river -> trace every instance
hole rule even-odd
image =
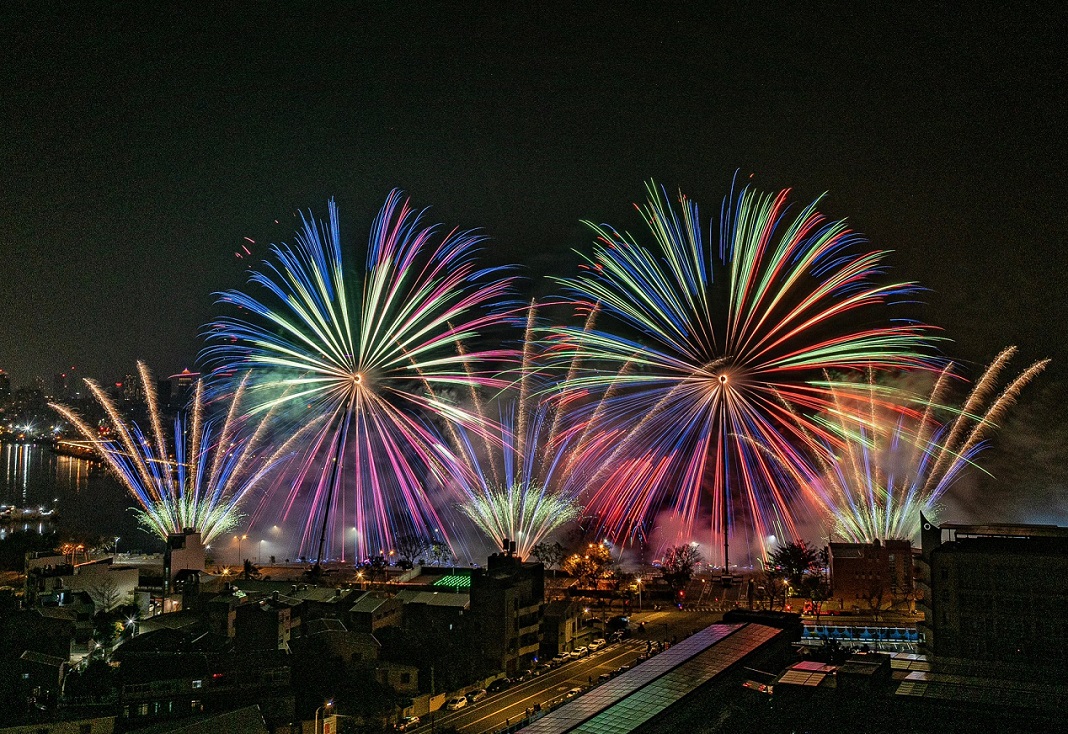
[[[47,446],[38,444],[5,442],[0,445],[0,504],[22,508],[54,509],[57,517],[56,522],[44,521],[0,524],[0,540],[11,532],[21,530],[44,533],[56,528],[62,540],[75,540],[106,544],[109,548],[117,537],[122,552],[139,550],[157,551],[162,549],[162,542],[140,528],[131,509],[134,505],[124,489],[101,465],[82,459],[57,455]]]

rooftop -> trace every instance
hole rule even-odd
[[[757,624],[716,624],[698,632],[631,670],[613,679],[545,716],[524,729],[527,734],[562,734],[573,731],[588,734],[625,734],[636,729],[781,634],[780,630]]]

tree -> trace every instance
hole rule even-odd
[[[400,560],[413,563],[431,548],[431,543],[426,537],[412,534],[401,536],[395,543],[395,548]]]
[[[879,620],[884,601],[887,595],[887,591],[884,580],[877,574],[871,574],[871,578],[867,582],[864,588],[864,597],[867,602],[870,609],[873,613],[876,621]]]
[[[94,581],[86,586],[86,591],[92,599],[98,612],[107,613],[117,606],[120,600],[120,593],[116,582],[108,573],[100,573]]]
[[[696,545],[686,544],[668,548],[661,567],[664,580],[672,590],[673,598],[677,599],[688,584],[697,568],[703,559]]]
[[[817,550],[802,540],[798,540],[791,543],[779,546],[768,559],[767,568],[775,570],[796,590],[801,590],[805,576],[819,571],[819,558]]]
[[[564,560],[566,556],[566,549],[558,542],[549,543],[543,542],[535,545],[531,550],[531,554],[547,568],[560,565]]]
[[[582,581],[586,581],[592,578],[600,578],[610,575],[612,562],[610,547],[602,543],[588,543],[585,549],[580,552],[573,553],[562,562],[563,570]]]
[[[436,565],[443,565],[452,560],[453,556],[451,550],[447,544],[441,541],[434,541],[429,548],[429,554],[434,561]]]
[[[820,568],[816,572],[806,575],[802,581],[802,592],[810,599],[817,623],[819,623],[822,611],[822,603],[831,597],[831,586],[824,569]]]
[[[784,607],[787,590],[787,582],[780,570],[770,566],[765,566],[763,573],[763,600],[769,609],[774,609],[776,602],[781,599],[780,607]]]

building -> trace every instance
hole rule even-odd
[[[544,566],[540,563],[526,563],[509,551],[489,556],[486,570],[471,577],[471,612],[474,626],[478,630],[484,659],[495,669],[511,675],[522,669],[531,668],[541,644],[541,614],[544,601]]]
[[[583,626],[584,613],[582,605],[574,601],[566,600],[556,600],[545,605],[542,618],[542,637],[539,654],[540,660],[548,660],[562,653],[567,653],[586,643],[583,634],[589,632]]]
[[[924,591],[922,632],[925,637],[926,652],[936,660],[943,658],[989,663],[1036,671],[1049,671],[1064,676],[1068,658],[1068,528],[1044,525],[936,525],[924,518],[922,529],[921,587]]]
[[[431,628],[452,631],[464,628],[466,619],[471,609],[471,597],[466,593],[408,590],[404,590],[397,593],[394,598],[402,604],[404,628]]]
[[[354,603],[349,611],[350,628],[357,632],[374,633],[386,627],[396,627],[401,625],[403,620],[403,602],[396,598],[392,598],[376,592],[367,592]]]
[[[914,592],[913,553],[910,541],[890,539],[882,542],[877,540],[871,544],[851,543],[830,543],[831,580],[834,599],[839,601],[843,609],[864,610],[878,610],[887,608],[892,604],[910,599]]]
[[[174,589],[174,582],[180,571],[188,571],[203,572],[205,568],[205,548],[198,530],[186,528],[181,533],[169,534],[164,557],[164,574],[165,594],[170,594]]]
[[[173,408],[177,408],[183,406],[189,400],[192,395],[193,389],[200,376],[200,372],[193,372],[186,368],[179,373],[169,376],[167,381],[169,385],[169,389],[166,402]]]

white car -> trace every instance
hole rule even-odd
[[[446,703],[446,710],[450,711],[457,710],[464,707],[469,703],[465,696],[459,696],[449,699]]]
[[[408,731],[417,727],[420,722],[420,718],[417,716],[406,716],[397,723],[394,728],[400,732]]]
[[[599,638],[590,643],[589,650],[592,652],[599,650],[607,644],[606,640],[602,638]]]
[[[583,688],[576,687],[569,690],[564,696],[565,700],[569,700],[574,698],[583,693]]]
[[[588,653],[588,649],[586,646],[582,646],[577,648],[570,652],[570,658],[580,658],[584,656]]]

